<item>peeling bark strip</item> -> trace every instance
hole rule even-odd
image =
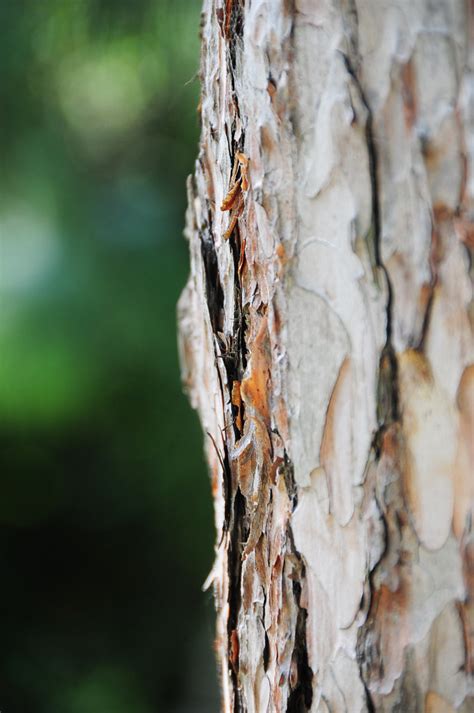
[[[462,0],[205,0],[202,18],[202,134],[195,174],[190,180],[186,233],[191,253],[191,274],[179,304],[180,339],[183,379],[206,433],[206,452],[211,471],[217,533],[215,564],[208,581],[214,585],[218,613],[217,644],[224,712],[469,711],[474,707],[474,537],[473,533],[474,365],[472,266],[474,198],[474,76],[468,38],[473,26],[472,3]]]

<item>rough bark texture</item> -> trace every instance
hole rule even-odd
[[[474,630],[473,447],[474,407],[473,309],[470,252],[473,246],[473,122],[474,80],[469,52],[472,4],[463,0],[205,0],[202,18],[202,135],[195,175],[189,181],[188,235],[192,271],[179,305],[183,378],[203,424],[212,479],[217,532],[216,561],[208,582],[214,585],[218,615],[217,647],[225,711],[401,711],[473,711]]]

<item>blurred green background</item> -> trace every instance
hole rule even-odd
[[[0,197],[1,278],[0,283],[0,710],[4,713],[130,713],[218,711],[217,686],[214,669],[212,598],[200,588],[212,564],[214,535],[208,479],[202,456],[202,434],[181,390],[177,357],[175,306],[188,272],[188,251],[182,235],[185,205],[185,178],[192,170],[198,139],[199,0],[0,0],[0,96],[1,120]]]

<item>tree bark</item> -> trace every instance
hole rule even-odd
[[[473,141],[472,2],[462,0],[205,0],[202,18],[202,128],[199,157],[188,187],[187,233],[192,272],[179,304],[183,380],[201,419],[212,480],[217,535],[215,564],[210,577],[218,609],[217,646],[224,711],[349,711],[469,711],[474,704],[474,557],[473,522],[474,363],[471,251],[473,247]]]

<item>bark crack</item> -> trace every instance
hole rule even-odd
[[[291,525],[288,525],[287,533],[291,554],[286,555],[293,559],[295,563],[295,570],[293,577],[292,587],[294,599],[297,609],[297,615],[295,627],[295,636],[292,656],[290,678],[290,693],[287,703],[286,713],[305,713],[311,710],[313,698],[313,681],[314,675],[309,663],[307,632],[307,624],[308,612],[302,601],[302,593],[304,584],[306,580],[306,567],[302,556],[295,544]],[[281,467],[284,471],[285,483],[288,492],[295,508],[297,500],[297,487],[295,482],[293,466],[285,451],[285,462]]]
[[[388,270],[381,257],[381,221],[378,176],[378,158],[373,126],[373,114],[357,73],[348,56],[343,54],[345,65],[357,89],[361,101],[367,112],[365,128],[368,155],[372,205],[372,229],[368,237],[368,251],[374,265],[374,278],[378,283],[376,271],[381,270],[384,276],[387,288],[386,321],[386,340],[380,356],[377,386],[376,413],[378,426],[372,442],[372,449],[378,462],[381,458],[384,436],[391,425],[399,421],[398,372],[396,356],[392,341],[393,327],[393,288]],[[361,628],[358,639],[358,661],[360,676],[364,689],[368,711],[376,710],[368,684],[366,672],[370,667],[366,664],[367,648],[363,642],[368,632]],[[368,612],[370,612],[373,603],[374,577],[377,566],[368,575]],[[383,508],[379,507],[380,514],[385,532],[385,549],[387,546],[387,538],[388,526],[383,512]],[[381,553],[379,564],[383,557]]]

